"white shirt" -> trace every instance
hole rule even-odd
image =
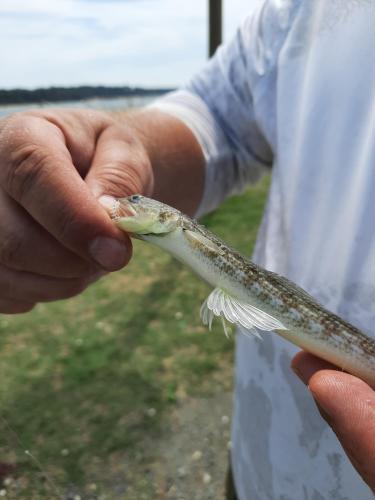
[[[261,6],[246,19],[232,42],[221,47],[204,69],[184,88],[158,101],[156,106],[184,121],[193,131],[202,147],[207,165],[205,191],[199,213],[212,210],[227,196],[257,179],[262,170],[272,170],[271,188],[253,259],[262,266],[290,278],[311,293],[330,310],[337,313],[373,337],[375,329],[375,2],[371,0],[265,0]],[[237,341],[235,407],[232,436],[232,460],[235,483],[240,500],[271,500],[372,499],[373,495],[348,460],[332,431],[320,416],[308,391],[291,371],[289,362],[298,349],[270,332],[260,342],[238,334]]]

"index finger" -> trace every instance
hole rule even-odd
[[[29,212],[31,216],[63,245],[89,261],[94,262],[106,270],[115,270],[125,265],[131,254],[130,240],[114,226],[106,212],[95,199],[74,166],[65,142],[63,133],[58,127],[44,119],[34,116],[19,115],[12,118],[0,132],[0,184],[8,194]]]
[[[309,387],[316,401],[328,416],[328,422],[336,434],[352,463],[370,487],[375,491],[375,392],[363,381],[349,374],[331,370],[323,370],[314,374],[309,381]]]
[[[347,373],[340,371],[332,365],[306,352],[301,352],[293,359],[292,367],[300,377],[308,386],[322,414],[336,434],[351,461],[370,487],[375,491],[375,477],[373,473],[375,469],[375,391],[363,381]]]

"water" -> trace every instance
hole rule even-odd
[[[26,104],[0,105],[0,118],[2,118],[13,113],[27,110],[45,108],[89,108],[99,110],[115,110],[128,109],[137,107],[141,107],[150,103],[158,97],[157,95],[149,95],[147,96],[133,96],[110,98],[95,98],[84,100],[75,101],[53,102]]]

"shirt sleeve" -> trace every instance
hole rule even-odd
[[[273,52],[277,30],[273,30],[273,12],[269,13],[266,4],[256,10],[244,21],[231,42],[220,47],[214,56],[206,65],[186,86],[155,101],[152,106],[181,120],[192,130],[202,149],[206,164],[205,189],[197,217],[216,208],[225,197],[241,190],[249,183],[258,180],[262,172],[271,166],[273,158],[272,150],[259,125],[259,113],[254,102],[254,90],[264,75],[269,72],[275,58]]]

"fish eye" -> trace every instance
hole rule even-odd
[[[129,201],[132,203],[137,203],[141,198],[141,196],[139,195],[133,195],[129,197]]]

